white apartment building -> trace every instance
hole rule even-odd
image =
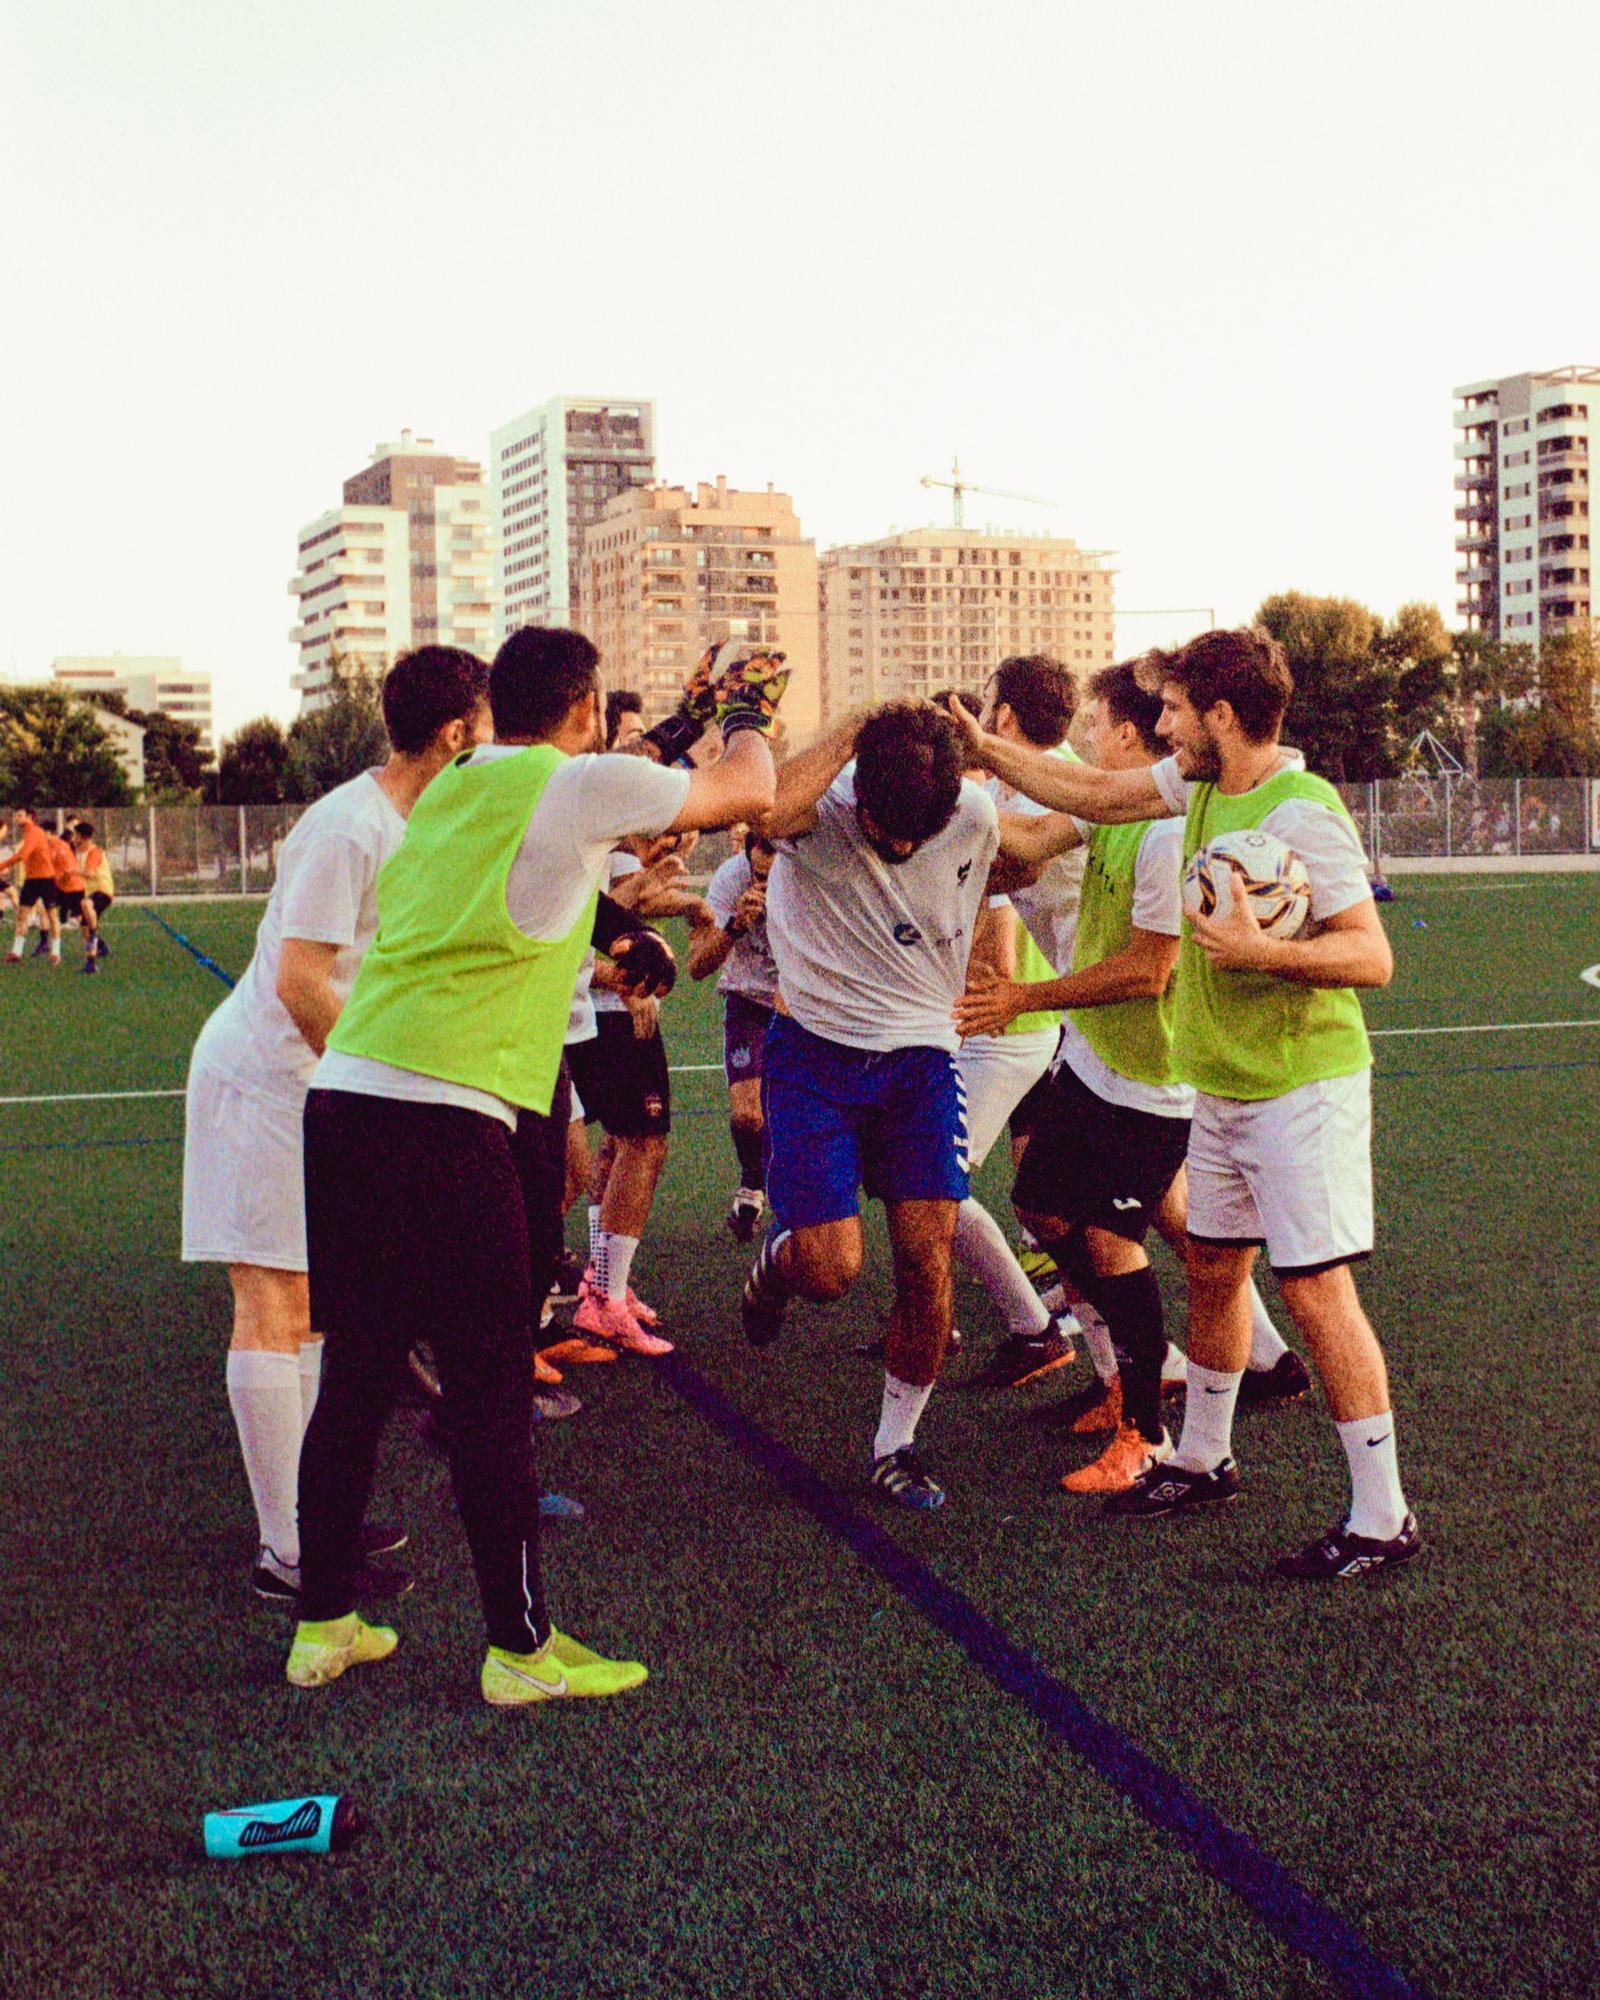
[[[119,694],[130,709],[165,715],[197,726],[200,742],[209,756],[214,751],[212,685],[210,674],[186,669],[176,657],[113,654],[106,656],[60,656],[52,661],[52,679],[91,699],[107,693]]]
[[[820,680],[823,723],[862,702],[931,695],[948,688],[977,690],[1002,657],[1042,652],[1060,660],[1080,680],[1114,660],[1113,574],[1098,555],[1065,538],[984,532],[954,527],[929,527],[824,552],[820,560]]]
[[[1537,648],[1543,636],[1590,625],[1596,615],[1591,583],[1591,467],[1600,437],[1600,367],[1570,366],[1456,387],[1456,490],[1458,610],[1470,629]]]
[[[499,540],[497,641],[524,624],[568,625],[576,618],[583,534],[617,494],[654,481],[654,404],[647,399],[558,397],[497,428],[491,435],[490,473],[494,520]]]
[[[488,490],[481,467],[403,431],[397,444],[377,446],[368,467],[344,482],[343,505],[318,518],[299,533],[297,571],[289,586],[299,613],[290,636],[301,650],[293,684],[301,693],[303,710],[315,709],[327,697],[335,655],[384,671],[407,647],[434,644],[459,646],[487,660],[495,645],[495,538]]]

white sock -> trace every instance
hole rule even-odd
[[[595,1261],[601,1229],[600,1224],[601,1211],[599,1204],[590,1204],[587,1211],[589,1239],[589,1260],[592,1265]]]
[[[880,1418],[873,1449],[874,1460],[880,1459],[913,1443],[917,1424],[932,1392],[932,1385],[918,1386],[907,1384],[886,1372]]]
[[[621,1300],[626,1297],[632,1260],[640,1239],[601,1229],[596,1231],[596,1243],[593,1259],[596,1284],[604,1297]]]
[[[958,1206],[953,1244],[954,1256],[964,1270],[977,1280],[1001,1313],[1012,1336],[1037,1337],[1050,1329],[1050,1316],[1016,1258],[998,1222],[979,1201],[969,1196]]]
[[[1374,1416],[1336,1424],[1349,1463],[1352,1487],[1352,1503],[1346,1527],[1352,1532],[1375,1539],[1389,1540],[1400,1532],[1407,1510],[1398,1472],[1394,1419],[1390,1411]]]
[[[1169,1341],[1162,1367],[1162,1381],[1187,1381],[1188,1363],[1186,1353],[1175,1344]]]
[[[298,1361],[302,1408],[302,1436],[309,1425],[318,1397],[324,1342],[319,1338],[300,1345]]]
[[[21,958],[23,954],[25,937],[24,933],[15,933],[13,939],[12,945],[8,955],[12,958]]]
[[[1072,1307],[1079,1321],[1088,1351],[1098,1379],[1104,1384],[1109,1384],[1119,1377],[1119,1367],[1111,1334],[1108,1326],[1097,1310],[1086,1302],[1079,1302]]]
[[[1252,1282],[1250,1286],[1251,1316],[1251,1348],[1248,1365],[1250,1371],[1263,1371],[1272,1368],[1283,1355],[1289,1351],[1269,1315],[1256,1285]]]
[[[258,1519],[260,1542],[288,1567],[298,1566],[300,1556],[297,1508],[298,1469],[302,1431],[302,1397],[298,1354],[238,1349],[229,1351],[226,1374],[228,1393]]]
[[[1220,1372],[1203,1367],[1189,1358],[1187,1370],[1187,1390],[1184,1421],[1178,1450],[1172,1463],[1176,1468],[1194,1472],[1211,1472],[1230,1454],[1232,1418],[1243,1372]]]

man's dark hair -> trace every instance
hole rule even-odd
[[[922,843],[938,835],[952,820],[959,801],[964,759],[961,735],[954,721],[927,701],[908,700],[888,703],[866,718],[856,740],[855,795],[858,804],[866,809],[878,831],[888,840]]]
[[[72,823],[73,830],[86,840],[92,840],[95,833],[94,825],[85,819],[79,818]]]
[[[1028,742],[1043,748],[1054,748],[1064,740],[1077,707],[1077,688],[1072,676],[1064,664],[1047,655],[1009,656],[1001,662],[992,678],[997,703],[1008,703]]]
[[[480,658],[463,649],[430,644],[401,654],[383,681],[382,698],[384,721],[393,749],[404,755],[420,755],[449,722],[469,719],[488,695],[488,669]]]
[[[489,694],[496,733],[501,738],[544,739],[557,727],[576,702],[597,690],[599,652],[588,638],[568,628],[526,626],[511,634],[497,652],[489,677]]]
[[[605,739],[608,750],[614,745],[622,716],[629,714],[643,714],[643,697],[638,691],[617,688],[607,693],[605,705]]]
[[[1163,662],[1162,679],[1182,689],[1195,709],[1203,713],[1222,700],[1230,704],[1246,739],[1261,744],[1275,739],[1293,692],[1294,682],[1283,647],[1260,628],[1208,631],[1187,644]]]
[[[762,850],[775,855],[776,849],[775,842],[758,828],[751,827],[746,830],[743,842],[743,852],[747,860],[752,860],[755,853]]]
[[[942,689],[930,697],[934,704],[947,714],[951,713],[950,705],[953,699],[958,697],[966,711],[975,718],[981,714],[985,698],[984,691],[980,689]]]
[[[1126,661],[1097,671],[1090,679],[1088,689],[1090,697],[1101,702],[1114,722],[1133,724],[1144,748],[1159,755],[1165,747],[1156,732],[1156,724],[1163,712],[1159,691],[1141,684],[1137,663]]]

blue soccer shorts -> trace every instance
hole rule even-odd
[[[965,1091],[953,1053],[927,1045],[876,1053],[846,1046],[813,1034],[790,1017],[777,1015],[765,1040],[763,1092],[768,1156],[767,1195],[781,1226],[804,1229],[859,1214],[858,1189],[885,1202],[943,1199],[961,1202],[970,1192]]]

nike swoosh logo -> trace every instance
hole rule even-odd
[[[559,1696],[568,1692],[568,1684],[564,1675],[554,1682],[548,1682],[514,1667],[503,1659],[496,1663],[503,1671],[508,1672],[518,1679],[551,1696]]]
[[[1142,1203],[1136,1198],[1113,1198],[1113,1206],[1119,1211],[1142,1207]]]
[[[1203,1392],[1208,1395],[1225,1395],[1229,1393],[1228,1389],[1222,1388],[1217,1388],[1207,1384]]]
[[[1392,1437],[1393,1433],[1387,1433],[1379,1438],[1366,1440],[1367,1448],[1375,1448]]]

